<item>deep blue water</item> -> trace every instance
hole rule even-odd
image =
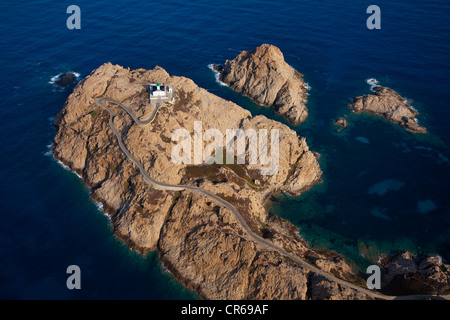
[[[252,111],[285,122],[270,110],[255,105],[246,98],[217,83],[207,65],[233,58],[240,51],[254,48],[263,43],[272,43],[282,50],[287,61],[302,73],[311,87],[308,106],[310,115],[306,123],[294,128],[300,135],[306,136],[311,149],[321,152],[320,164],[324,171],[324,183],[298,198],[281,197],[270,209],[298,225],[304,238],[313,246],[337,250],[359,265],[370,263],[363,256],[376,259],[378,253],[399,249],[438,254],[450,259],[449,143],[450,131],[450,63],[448,57],[450,50],[450,3],[446,1],[360,1],[355,0],[293,1],[99,1],[76,1],[81,8],[82,30],[67,30],[66,25],[68,2],[30,1],[26,4],[5,0],[0,3],[0,98],[0,131],[2,139],[0,146],[0,298],[32,298],[87,299],[111,298],[174,299],[194,297],[161,268],[156,253],[142,258],[113,237],[108,220],[89,199],[89,191],[78,177],[62,168],[46,153],[55,133],[49,122],[62,108],[72,88],[57,93],[48,82],[52,76],[65,71],[80,72],[82,77],[107,61],[131,68],[152,68],[159,64],[170,73],[191,78],[199,85],[222,97],[236,102]],[[350,113],[346,107],[350,97],[371,92],[365,80],[374,77],[413,101],[413,106],[421,112],[419,120],[431,133],[425,136],[413,135],[383,120],[369,116],[349,116],[350,127],[338,135],[332,125],[333,118]],[[82,291],[66,290],[66,267],[72,264],[80,265],[82,272]],[[380,5],[382,13],[382,30],[366,29],[366,8],[371,4]]]

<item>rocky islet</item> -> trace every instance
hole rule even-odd
[[[263,44],[254,50],[241,52],[237,57],[232,60],[228,60],[221,66],[215,66],[214,69],[220,72],[220,80],[228,85],[235,90],[248,96],[257,103],[268,107],[272,107],[277,113],[285,117],[291,124],[296,125],[305,121],[308,115],[308,111],[306,107],[308,86],[303,79],[303,75],[286,63],[283,55],[281,51],[278,47],[268,44]]]
[[[388,120],[403,127],[409,131],[415,133],[425,133],[427,132],[426,128],[419,125],[416,116],[420,113],[408,103],[406,99],[399,95],[397,92],[390,88],[379,86],[373,86],[373,94],[364,95],[353,98],[353,102],[347,106],[356,113],[363,113],[361,112],[372,114],[383,117]]]

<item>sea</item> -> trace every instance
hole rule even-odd
[[[249,110],[254,115],[263,115],[290,125],[283,118],[218,82],[215,73],[207,66],[233,58],[243,50],[251,50],[265,42],[278,46],[284,54],[286,61],[300,72],[310,87],[308,101],[309,117],[304,124],[290,127],[306,139],[310,149],[320,153],[319,163],[323,171],[323,182],[297,198],[281,193],[267,206],[269,211],[294,223],[299,229],[299,234],[316,250],[324,249],[338,252],[360,271],[377,261],[383,253],[406,249],[416,254],[435,254],[450,262],[450,89],[450,4],[449,0],[407,1],[362,0],[282,1],[255,0],[225,1],[198,0],[184,1],[63,1],[35,0],[24,2],[5,0],[0,2],[0,137],[0,299],[197,299],[195,293],[185,288],[162,266],[157,253],[142,256],[115,238],[108,218],[90,198],[90,191],[79,177],[56,161],[49,149],[56,132],[51,122],[63,107],[74,86],[60,89],[52,82],[59,74],[72,71],[82,79],[104,63],[109,62],[133,69],[161,66],[171,74],[191,78],[200,86]],[[413,134],[379,117],[352,114],[347,106],[352,97],[371,93],[371,78],[400,93],[419,112],[418,121],[428,129],[428,134]],[[69,290],[66,285],[67,267],[75,264],[81,269],[81,290]],[[366,22],[370,15],[366,10],[372,4],[380,7],[381,29],[368,29]],[[73,4],[80,8],[81,29],[69,29],[67,8]],[[338,133],[332,121],[341,116],[347,116],[349,127]]]

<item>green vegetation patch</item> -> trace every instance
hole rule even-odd
[[[215,164],[196,165],[198,166],[192,165],[186,167],[185,179],[191,180],[189,179],[203,178],[208,180],[214,183],[220,183],[227,182],[231,180],[241,186],[245,185],[243,182],[233,178],[232,176],[226,174],[219,169],[223,168],[227,168],[237,176],[252,186],[255,186],[255,182],[249,175],[246,169],[242,165],[236,164],[219,164],[213,163]]]
[[[92,119],[95,119],[99,114],[100,113],[96,110],[93,111],[89,113]]]

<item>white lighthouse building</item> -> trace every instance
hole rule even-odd
[[[173,102],[174,99],[173,90],[172,86],[168,86],[162,85],[161,86],[159,82],[155,84],[150,84],[149,89],[149,97],[150,103],[157,105],[155,106],[160,106],[162,103],[167,102]]]

